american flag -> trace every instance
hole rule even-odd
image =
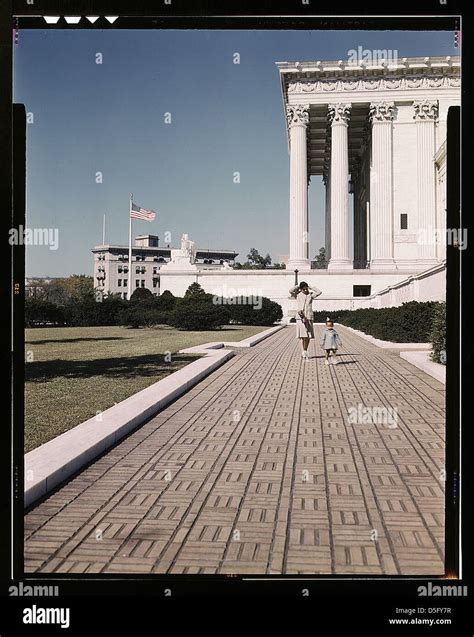
[[[137,205],[132,203],[130,214],[130,218],[151,221],[155,220],[156,214],[154,211],[144,209]]]

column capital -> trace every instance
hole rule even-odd
[[[305,104],[297,104],[293,105],[286,105],[286,115],[288,127],[295,125],[302,125],[307,126],[309,123],[309,105]]]
[[[394,102],[380,101],[382,102],[371,102],[369,110],[369,121],[373,124],[379,122],[389,122],[393,120],[394,116],[395,106]]]
[[[331,125],[338,124],[344,124],[348,125],[350,117],[350,112],[352,105],[351,103],[333,103],[328,105],[328,120]]]
[[[438,114],[438,100],[433,100],[426,99],[424,100],[417,100],[413,102],[414,113],[413,118],[416,121],[436,121]]]

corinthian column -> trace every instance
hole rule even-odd
[[[348,128],[351,104],[339,103],[329,105],[329,111],[328,115],[331,126],[330,192],[331,231],[331,257],[328,265],[328,269],[338,270],[343,269],[352,269],[353,265],[350,256],[349,227],[348,172]]]
[[[323,175],[323,180],[325,187],[325,241],[326,257],[326,261],[329,261],[331,254],[331,246],[330,242],[331,236],[331,228],[330,223],[331,219],[330,204],[331,199],[330,180],[330,171],[329,165]]]
[[[436,220],[435,187],[435,167],[434,163],[435,145],[435,123],[438,113],[438,101],[422,100],[413,103],[416,126],[417,148],[417,198],[418,220],[418,260],[424,262],[424,266],[436,263],[436,244],[435,240]]]
[[[287,105],[287,120],[289,129],[290,149],[290,204],[289,215],[290,219],[289,236],[289,260],[286,268],[309,269],[310,265],[308,254],[308,206],[307,201],[308,197],[307,152],[307,126],[309,122],[309,105]]]
[[[372,126],[372,168],[370,176],[371,244],[371,270],[386,270],[394,268],[393,254],[394,250],[393,239],[393,169],[392,128],[393,115],[395,107],[393,102],[378,102],[370,104],[369,115],[369,120]]]

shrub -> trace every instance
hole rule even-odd
[[[277,303],[265,297],[261,297],[261,308],[254,304],[254,299],[246,297],[238,297],[239,303],[229,303],[227,299],[221,299],[222,306],[228,310],[231,322],[235,324],[248,325],[254,325],[261,326],[268,325],[270,326],[282,319],[283,314],[281,306]]]
[[[128,304],[117,295],[111,295],[106,297],[100,302],[96,301],[93,297],[71,298],[64,308],[64,313],[67,324],[71,326],[108,326],[117,324],[119,314]]]
[[[170,314],[168,323],[177,329],[188,330],[211,330],[218,329],[229,322],[230,315],[228,310],[225,306],[213,304],[211,295],[192,294],[183,298],[178,301],[174,310]]]
[[[438,363],[446,364],[446,302],[441,302],[435,308],[430,334],[430,339],[433,348],[431,355],[432,360]]]
[[[270,300],[264,296],[262,299],[262,306],[261,310],[258,310],[259,314],[256,325],[272,325],[282,319],[283,315],[282,307],[276,302]]]
[[[328,316],[334,321],[363,332],[379,339],[395,342],[430,342],[430,333],[435,314],[436,308],[439,304],[431,301],[427,302],[410,301],[397,307],[383,308],[360,308],[356,310],[318,311],[314,313],[314,322],[324,322]]]
[[[154,308],[146,307],[141,305],[130,306],[122,310],[119,314],[117,320],[118,324],[134,328],[145,327],[151,327],[157,325],[162,325],[167,323],[169,317],[169,313],[158,310]]]
[[[185,293],[185,296],[196,295],[201,295],[205,294],[204,290],[200,284],[196,282],[193,282],[187,289]]]
[[[177,302],[177,298],[168,290],[166,290],[158,296],[153,297],[153,307],[154,307],[163,311],[169,311],[173,310]]]
[[[94,298],[89,298],[79,299],[73,298],[64,306],[64,311],[66,319],[68,325],[73,326],[98,326],[102,324],[101,319],[101,312],[100,307],[103,302],[96,302]]]
[[[228,299],[224,298],[217,298],[218,305],[221,305],[226,308],[229,314],[229,319],[232,324],[249,325],[253,324],[257,310],[249,303],[248,303],[246,298],[243,298],[241,303],[228,303]]]
[[[152,292],[147,288],[136,288],[131,295],[130,302],[134,303],[138,302],[142,302],[150,300],[153,296]]]
[[[103,301],[96,303],[96,308],[100,321],[100,325],[109,326],[118,324],[118,317],[120,313],[127,305],[127,301],[125,301],[118,295],[110,295],[103,299]]]
[[[41,299],[33,298],[25,298],[25,323],[26,327],[34,327],[48,325],[54,325],[56,326],[65,324],[64,310],[52,302]]]

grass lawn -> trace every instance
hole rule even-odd
[[[237,341],[269,328],[249,326],[227,326],[217,331],[180,331],[168,326],[160,326],[155,328],[141,329],[128,329],[123,327],[51,328],[25,329],[26,346],[25,383],[25,452],[29,451],[152,384],[196,359],[193,355],[175,354],[180,349],[218,340]]]

